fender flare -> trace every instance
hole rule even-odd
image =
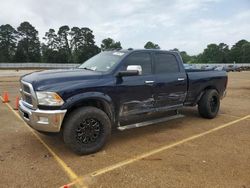
[[[197,103],[199,102],[201,98],[204,94],[206,91],[206,90],[213,89],[217,91],[220,96],[220,94],[218,90],[215,86],[206,86],[208,87],[204,87],[196,98],[195,103],[195,104],[199,104]]]
[[[69,97],[62,106],[61,109],[70,109],[72,108],[78,104],[83,102],[87,100],[93,100],[100,101],[104,106],[106,112],[107,110],[107,114],[110,118],[113,123],[115,119],[115,111],[113,102],[110,96],[107,95],[103,93],[99,92],[85,92],[80,94],[79,94]]]

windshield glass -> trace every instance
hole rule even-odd
[[[102,52],[84,62],[83,64],[79,66],[79,68],[84,69],[92,70],[94,71],[107,72],[111,70],[111,69],[117,65],[120,60],[124,55],[126,53],[122,52],[116,52],[112,51],[114,52]]]

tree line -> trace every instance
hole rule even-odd
[[[98,47],[95,43],[95,37],[92,30],[86,27],[81,28],[77,27],[61,26],[57,31],[51,28],[46,32],[41,43],[38,37],[38,31],[28,22],[22,22],[16,29],[8,24],[0,26],[0,62],[35,62],[58,63],[81,63],[93,56],[97,54],[102,50],[107,50],[122,49],[120,42],[116,42],[110,38],[104,39],[102,42],[101,47]]]
[[[95,37],[92,30],[86,27],[70,27],[66,25],[60,27],[57,31],[52,28],[46,32],[43,38],[43,42],[39,41],[38,32],[35,27],[28,22],[24,21],[16,29],[9,24],[1,25],[0,28],[0,62],[34,62],[57,63],[81,63],[102,51],[109,50],[118,50],[122,49],[121,43],[110,38],[103,39],[100,47],[95,44]],[[203,52],[195,56],[190,56],[184,51],[180,51],[175,48],[174,51],[179,51],[185,63],[234,63],[232,62],[241,63],[250,63],[250,43],[246,40],[240,40],[230,48],[227,44],[222,43],[218,44],[209,44]],[[145,49],[160,49],[159,45],[149,41],[144,46]]]
[[[178,51],[182,57],[183,61],[186,63],[197,63],[201,64],[203,63],[207,64],[214,63],[223,63],[221,64],[230,63],[250,63],[250,42],[246,40],[241,40],[237,42],[230,48],[228,47],[230,46],[224,43],[214,44],[210,44],[205,48],[203,52],[197,55],[192,56],[187,54],[188,53],[184,51],[180,51],[176,48],[172,49],[174,51]],[[160,47],[158,44],[154,44],[154,43],[150,41],[143,47],[145,48],[156,49],[160,49]]]

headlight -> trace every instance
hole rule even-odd
[[[39,105],[52,106],[60,106],[65,102],[62,99],[57,93],[53,92],[36,92],[38,103]]]

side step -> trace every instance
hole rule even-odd
[[[155,124],[171,120],[185,117],[185,116],[181,114],[177,114],[172,116],[160,118],[156,119],[143,122],[133,124],[117,127],[118,130],[123,131],[129,129],[140,127],[146,126],[148,125]]]

